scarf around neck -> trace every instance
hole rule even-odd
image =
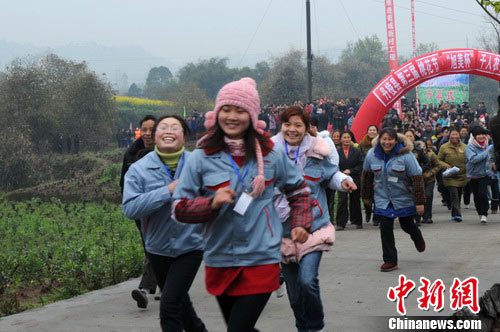
[[[182,154],[184,151],[184,145],[179,151],[172,153],[164,153],[160,152],[157,146],[155,146],[155,151],[159,156],[160,158],[171,170],[175,172],[176,168],[177,170],[178,163]]]
[[[238,156],[240,157],[245,156],[245,143],[243,139],[236,139],[238,140],[231,139],[225,136],[224,137],[224,142],[228,145],[229,149],[229,153],[234,156]]]
[[[302,171],[305,167],[307,160],[307,155],[308,150],[312,148],[313,142],[313,138],[308,134],[305,135],[301,142],[298,146],[294,146],[287,144],[281,133],[278,133],[276,136],[277,141],[281,143],[286,153],[286,148],[288,148],[288,156],[293,162],[295,159],[297,154],[297,150],[299,150],[299,153],[297,157],[297,165]]]
[[[481,149],[485,149],[488,145],[488,138],[486,138],[484,142],[481,143],[479,142],[471,135],[471,136],[468,143]]]

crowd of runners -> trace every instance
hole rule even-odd
[[[450,222],[463,222],[461,209],[474,206],[478,215],[477,224],[487,224],[489,213],[496,214],[498,209],[498,184],[494,142],[500,144],[495,135],[500,135],[500,119],[490,119],[483,103],[473,108],[466,104],[416,105],[414,101],[403,102],[402,114],[392,109],[380,124],[372,124],[358,143],[350,129],[362,101],[358,99],[334,101],[325,98],[306,105],[298,101],[290,105],[261,105],[255,81],[244,78],[224,85],[218,93],[213,110],[203,115],[205,133],[198,139],[195,151],[187,151],[184,144],[191,135],[192,126],[180,116],[167,115],[158,119],[148,115],[140,122],[140,136],[126,151],[122,170],[123,210],[126,216],[135,220],[141,235],[146,255],[144,273],[138,288],[131,293],[139,308],[148,308],[148,295],[160,290],[160,323],[163,331],[207,331],[188,294],[202,260],[205,267],[205,283],[207,292],[215,296],[229,331],[257,331],[254,326],[273,292],[282,295],[285,287],[298,331],[321,331],[324,327],[324,315],[318,275],[322,254],[333,247],[336,231],[346,230],[349,219],[356,229],[363,228],[363,221],[380,228],[383,257],[380,271],[386,272],[398,269],[398,258],[393,229],[394,219],[398,218],[402,229],[409,234],[418,252],[425,252],[426,244],[419,226],[423,223],[432,224],[432,205],[436,185],[442,202],[450,211]],[[474,204],[469,203],[472,193]]]

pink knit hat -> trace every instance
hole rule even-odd
[[[205,114],[205,120],[204,125],[208,131],[215,126],[218,113],[223,106],[228,105],[239,107],[247,111],[252,122],[253,127],[258,133],[263,134],[266,126],[266,121],[258,120],[258,116],[260,112],[260,100],[258,92],[256,88],[256,83],[252,78],[244,77],[238,81],[234,81],[227,84],[221,88],[217,95],[214,110],[210,111]],[[256,138],[255,144],[258,167],[258,174],[254,179],[252,183],[253,190],[251,195],[255,197],[261,195],[265,188],[265,182],[262,151],[259,141]],[[209,137],[205,136],[198,141],[198,145]]]
[[[204,124],[207,130],[208,130],[214,126],[216,122],[218,113],[221,108],[226,105],[230,105],[239,107],[245,110],[249,113],[254,129],[262,135],[267,124],[263,121],[257,119],[260,112],[260,100],[259,95],[256,89],[256,83],[252,78],[244,77],[238,81],[234,81],[227,84],[221,88],[217,95],[214,110],[210,111],[205,114],[205,120]]]

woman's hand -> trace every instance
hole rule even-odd
[[[416,205],[416,210],[418,215],[420,215],[420,216],[424,214],[424,205]]]
[[[177,184],[179,180],[177,178],[175,181],[171,182],[168,186],[168,187],[170,194],[174,194],[173,193]]]
[[[358,189],[357,188],[356,184],[353,181],[346,179],[341,182],[341,184],[343,189],[348,192],[352,192]]]
[[[224,203],[228,203],[230,204],[234,202],[234,197],[236,196],[236,192],[231,188],[227,187],[223,188],[221,188],[217,190],[212,200],[211,208],[212,210],[216,210],[220,208]]]
[[[307,241],[309,234],[303,227],[294,227],[291,232],[292,240],[295,242],[303,243]]]

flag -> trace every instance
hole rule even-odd
[[[183,117],[186,118],[186,108],[184,105],[183,110],[184,110],[183,114]]]

